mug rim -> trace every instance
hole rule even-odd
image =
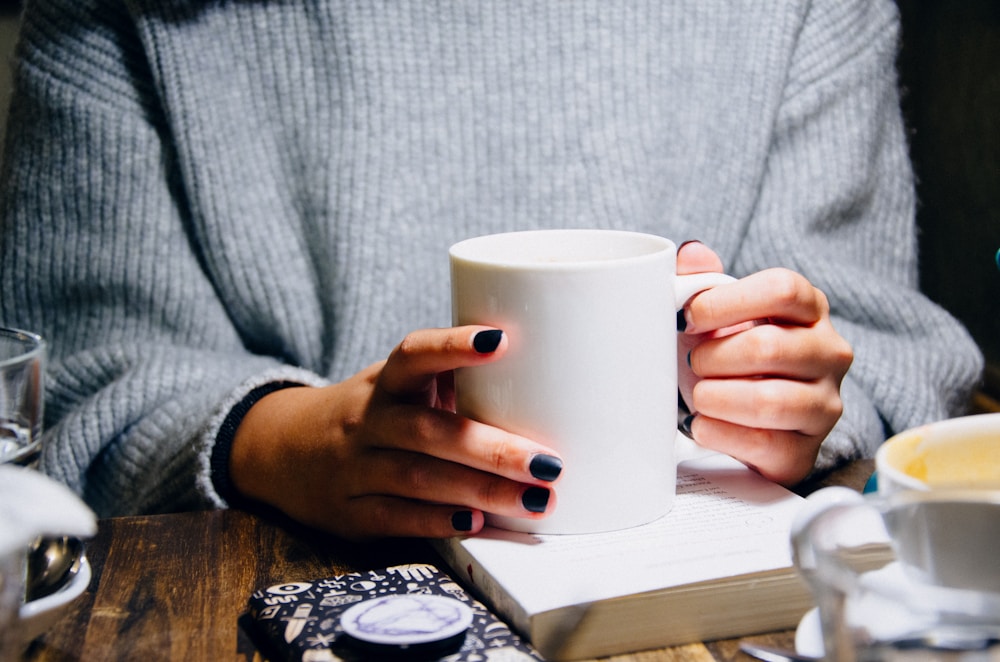
[[[465,239],[455,243],[449,248],[449,257],[454,262],[516,270],[521,269],[535,271],[558,271],[605,268],[609,265],[616,265],[659,259],[665,251],[672,255],[676,254],[676,244],[668,238],[649,233],[625,230],[593,228],[558,228],[514,231],[486,234]],[[630,241],[634,247],[644,243],[646,247],[626,254],[602,255],[586,258],[546,261],[511,254],[514,248],[508,247],[505,255],[486,255],[483,250],[484,245],[502,242],[511,245],[531,237],[545,237],[551,241],[571,237],[581,238],[586,236],[608,239],[613,238]]]
[[[939,503],[986,503],[1000,505],[1000,488],[941,487],[930,490],[902,490],[885,496],[877,495],[869,498],[871,503],[880,504],[887,509],[892,509],[910,505],[930,502]]]
[[[947,433],[962,435],[986,425],[996,424],[996,429],[1000,431],[1000,414],[995,412],[956,417],[932,422],[904,430],[891,436],[880,445],[875,454],[875,465],[879,477],[889,476],[897,488],[921,491],[951,489],[965,489],[987,491],[994,488],[985,487],[979,488],[971,487],[957,488],[946,486],[934,486],[907,473],[901,468],[890,462],[889,455],[903,440],[923,435]],[[885,486],[886,481],[880,479],[878,492],[884,493],[889,488]]]

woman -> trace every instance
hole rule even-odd
[[[503,358],[507,340],[500,329],[447,327],[447,247],[468,236],[535,227],[608,227],[652,232],[684,241],[679,271],[722,270],[744,278],[700,295],[685,310],[687,329],[680,351],[691,359],[681,395],[694,413],[687,426],[698,443],[729,453],[787,485],[848,458],[870,455],[888,432],[959,412],[981,369],[981,356],[961,326],[917,291],[913,191],[893,69],[899,19],[890,1],[790,0],[775,3],[435,2],[145,2],[29,0],[25,10],[3,172],[2,321],[42,332],[51,342],[45,470],[73,487],[102,515],[261,502],[340,536],[445,535],[480,530],[484,510],[526,517],[544,517],[562,465],[556,453],[535,442],[460,418],[448,410],[450,370]]]

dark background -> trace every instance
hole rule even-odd
[[[1000,3],[996,0],[897,0],[903,22],[903,42],[899,60],[904,112],[910,131],[911,154],[918,179],[920,240],[922,255],[920,274],[922,290],[964,322],[986,355],[988,365],[983,391],[994,399],[1000,399],[1000,274],[995,257],[1000,246]]]
[[[918,178],[920,240],[922,255],[920,269],[921,287],[929,296],[963,321],[986,355],[988,364],[982,392],[994,400],[1000,400],[1000,273],[995,258],[1000,245],[1000,0],[896,0],[902,14],[903,36],[899,64],[904,112],[909,130],[911,153]],[[0,0],[0,135],[2,139],[9,96],[9,63],[19,2]]]

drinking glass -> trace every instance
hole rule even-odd
[[[39,335],[18,329],[0,328],[0,463],[36,468],[40,457],[43,405],[43,380],[46,344]]]
[[[10,464],[36,469],[40,457],[42,417],[42,387],[45,345],[40,336],[22,330],[0,327],[0,464]],[[11,659],[19,652],[21,643],[17,626],[18,612],[23,596],[26,562],[25,549],[9,540],[10,544],[0,545],[0,659]]]

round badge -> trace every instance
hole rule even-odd
[[[444,596],[424,594],[393,594],[361,602],[344,611],[340,618],[342,628],[346,634],[366,648],[376,647],[384,653],[433,649],[440,650],[460,646],[472,621],[473,611],[461,601]]]

